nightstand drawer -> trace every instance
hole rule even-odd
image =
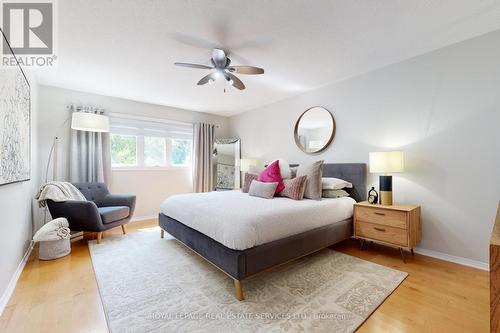
[[[406,212],[372,207],[362,207],[358,206],[356,209],[356,219],[368,222],[394,227],[406,229],[407,228],[406,217]]]
[[[382,225],[357,221],[355,224],[355,236],[363,237],[381,241],[388,243],[402,246],[406,247],[408,245],[407,236],[407,231],[404,229]]]

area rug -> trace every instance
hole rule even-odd
[[[313,254],[242,281],[245,299],[242,303],[235,299],[233,280],[182,244],[165,233],[165,239],[160,238],[159,228],[152,228],[125,235],[118,235],[103,239],[101,243],[89,242],[89,247],[96,276],[109,328],[111,332],[265,332],[354,332],[384,300],[389,296],[406,277],[406,273],[385,267],[328,249]]]

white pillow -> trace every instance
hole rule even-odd
[[[352,184],[351,183],[341,179],[330,177],[323,177],[322,180],[322,189],[325,190],[337,190],[345,188],[352,188]]]
[[[51,241],[55,240],[66,239],[70,237],[70,233],[69,224],[66,218],[57,218],[47,223],[38,230],[34,235],[33,240],[37,242],[44,241]]]
[[[248,193],[250,196],[254,196],[263,198],[267,199],[271,199],[274,197],[276,189],[278,185],[278,182],[262,182],[255,180],[251,182],[250,187]]]
[[[288,162],[284,159],[280,158],[279,160],[278,158],[279,163],[280,171],[282,179],[291,179],[291,170]]]

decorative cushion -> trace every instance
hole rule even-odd
[[[297,177],[303,176],[307,176],[307,180],[305,192],[303,197],[315,200],[321,200],[322,192],[322,178],[323,160],[314,163],[310,165],[300,165],[297,170]]]
[[[344,190],[340,189],[333,190],[329,189],[323,189],[322,192],[322,197],[325,198],[335,198],[348,197],[349,195],[349,193]]]
[[[69,224],[66,218],[57,218],[49,222],[44,225],[37,231],[33,237],[34,242],[41,242],[54,241],[64,239],[70,239],[70,233]]]
[[[275,194],[277,194],[281,192],[284,188],[285,187],[281,175],[280,171],[279,162],[280,161],[276,160],[269,165],[260,173],[258,177],[258,181],[263,182],[276,182],[279,184],[277,185]]]
[[[291,172],[289,164],[285,159],[280,159],[282,158],[278,159],[279,162],[280,172],[282,179],[288,179],[292,178],[291,176]]]
[[[328,177],[323,177],[322,180],[322,189],[325,190],[334,190],[346,188],[352,188],[352,184],[351,183],[344,180],[338,178]]]
[[[306,188],[307,176],[300,176],[302,177],[298,177],[291,179],[286,179],[284,180],[285,188],[284,190],[280,192],[280,196],[287,197],[296,200],[302,200],[304,195],[305,189]]]
[[[249,192],[247,193],[251,196],[254,196],[269,199],[273,198],[275,194],[276,190],[277,187],[279,183],[277,182],[268,182],[252,181],[250,185]]]
[[[129,207],[125,206],[111,206],[107,207],[99,207],[97,208],[102,220],[103,224],[111,223],[128,217],[130,212]]]
[[[242,190],[243,193],[248,193],[251,182],[258,179],[258,174],[246,173],[245,172],[244,179]]]

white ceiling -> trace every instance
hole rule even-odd
[[[500,2],[496,0],[384,0],[377,1],[347,0],[260,0],[256,1],[214,0],[141,1],[123,0],[58,0],[58,67],[52,70],[42,69],[37,71],[38,83],[158,104],[225,115],[235,114],[305,92],[320,86],[356,75],[500,28]],[[233,64],[253,65],[265,68],[266,74],[258,76],[239,75],[248,88],[241,92],[231,87],[223,94],[223,82],[199,87],[195,84],[207,71],[172,66],[175,61],[208,64],[213,46],[229,50]]]

